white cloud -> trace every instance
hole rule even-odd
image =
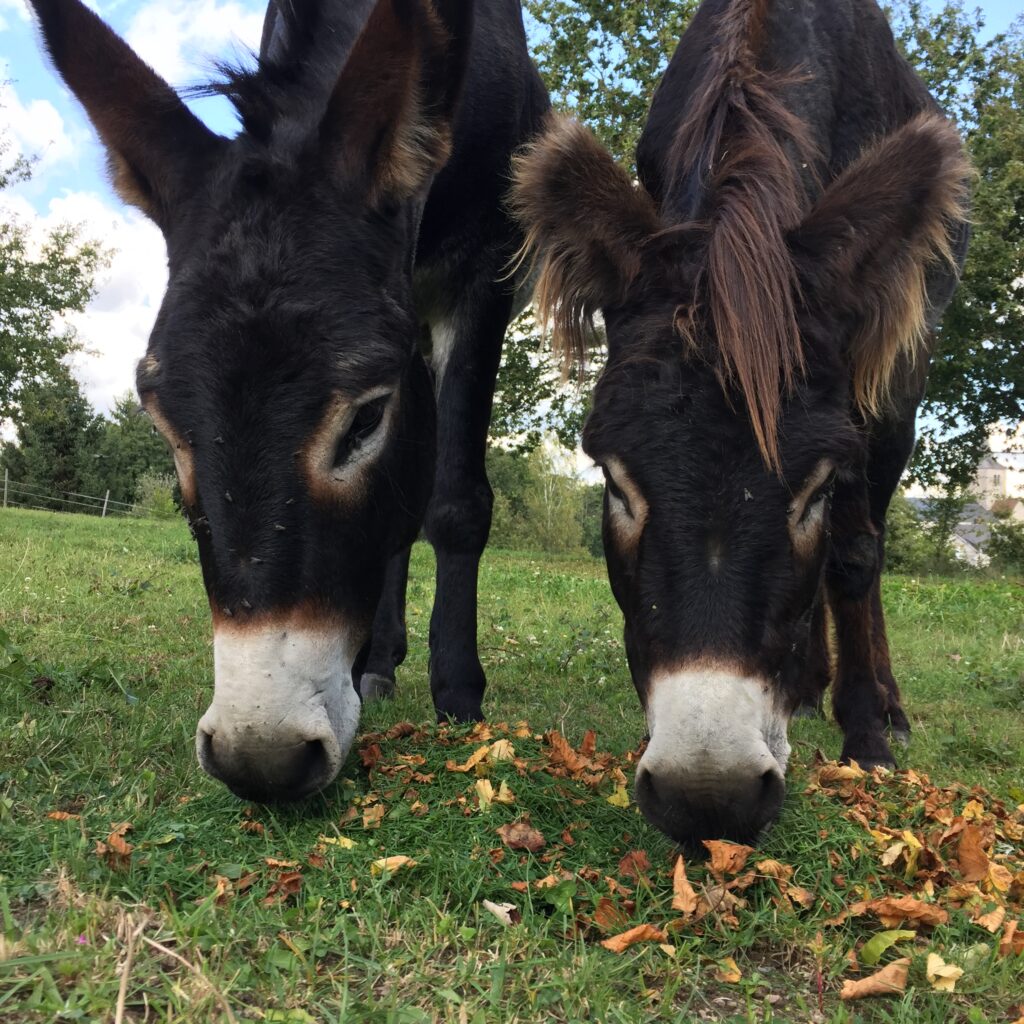
[[[0,12],[13,12],[21,22],[28,22],[30,17],[27,3],[22,0],[0,0]],[[0,13],[0,32],[10,28],[10,21]]]
[[[133,16],[124,37],[141,57],[173,85],[202,79],[211,59],[224,57],[235,46],[252,49],[258,48],[262,28],[263,6],[250,8],[234,0],[156,0],[139,9]]]
[[[112,253],[111,264],[97,275],[97,294],[84,312],[70,317],[85,350],[74,357],[72,366],[90,403],[99,411],[109,411],[116,397],[134,388],[135,365],[143,355],[167,283],[165,243],[158,229],[134,210],[113,207],[96,193],[70,192],[52,200],[46,213],[40,216],[26,199],[10,194],[0,197],[0,210],[17,216],[39,240],[57,225],[68,223],[81,226],[83,237],[98,240]]]
[[[76,160],[81,137],[69,129],[61,115],[50,101],[45,99],[31,99],[24,103],[9,80],[9,64],[0,61],[0,133],[5,140],[9,140],[11,149],[6,154],[7,159],[14,157],[39,158],[33,172],[38,176],[46,173],[56,166]]]

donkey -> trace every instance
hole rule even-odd
[[[718,836],[750,841],[777,817],[784,799],[788,719],[801,703],[815,703],[830,676],[826,608],[834,618],[838,652],[832,706],[844,734],[843,759],[869,766],[894,764],[885,729],[905,738],[910,729],[890,666],[879,588],[886,509],[910,454],[935,326],[951,296],[966,254],[968,168],[958,136],[900,54],[875,0],[703,0],[659,83],[637,151],[638,186],[584,128],[557,117],[518,160],[512,200],[539,264],[538,302],[562,350],[581,357],[594,314],[602,313],[609,351],[584,434],[584,449],[604,470],[603,536],[611,587],[624,615],[626,653],[651,736],[635,776],[637,802],[648,820],[679,842]]]
[[[489,532],[492,497],[484,469],[486,434],[503,336],[518,299],[504,269],[523,239],[503,207],[512,153],[541,128],[548,95],[528,57],[518,0],[326,0],[294,0],[269,10],[257,69],[228,69],[216,88],[234,102],[243,130],[231,140],[209,131],[161,78],[79,0],[33,0],[49,53],[105,143],[116,191],[156,221],[168,243],[169,285],[136,379],[142,403],[173,448],[184,506],[198,546],[214,629],[214,697],[196,732],[202,767],[243,799],[295,801],[333,780],[352,744],[363,699],[388,693],[406,650],[404,603],[410,547],[423,523],[437,554],[437,595],[430,626],[431,690],[438,717],[479,719],[485,682],[476,647],[476,569]]]

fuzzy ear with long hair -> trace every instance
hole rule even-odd
[[[521,259],[535,261],[539,268],[536,301],[542,320],[553,325],[553,345],[565,360],[583,358],[592,317],[597,310],[621,302],[640,271],[643,244],[662,227],[652,198],[629,178],[588,129],[567,118],[551,114],[543,132],[514,159],[509,206],[526,234]]]
[[[831,185],[789,239],[804,288],[805,302],[838,313],[853,325],[852,334],[843,340],[851,371],[855,401],[865,416],[878,417],[885,407],[896,369],[901,360],[917,358],[934,317],[928,294],[928,271],[935,263],[945,263],[954,276],[960,272],[952,242],[964,232],[967,223],[971,169],[955,127],[939,113],[923,113],[866,149]]]
[[[364,188],[371,202],[408,200],[424,192],[435,174],[447,161],[451,151],[453,126],[467,64],[473,17],[473,0],[378,0],[337,81],[320,129],[320,149],[330,175],[340,182]]]
[[[106,147],[114,187],[124,201],[138,207],[167,232],[172,211],[179,202],[196,191],[198,181],[227,142],[211,131],[185,106],[171,87],[98,17],[78,0],[32,0],[48,51],[58,72],[81,103]]]

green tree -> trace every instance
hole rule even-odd
[[[98,494],[93,455],[96,450],[102,429],[102,421],[93,411],[79,385],[65,365],[59,363],[47,377],[27,383],[20,393],[17,426],[17,444],[6,442],[0,455],[16,486],[35,494],[22,499],[27,503],[52,508],[66,508],[66,499],[75,494]]]
[[[929,537],[918,513],[900,490],[893,497],[886,516],[885,559],[885,571],[902,574],[914,574],[928,572],[933,566],[933,542]]]
[[[95,242],[83,240],[79,229],[67,225],[54,229],[39,241],[26,226],[9,214],[0,216],[0,420],[16,416],[20,392],[33,381],[44,376],[58,377],[63,358],[79,347],[74,329],[63,319],[70,313],[82,311],[94,293],[94,276],[107,257]],[[9,144],[0,138],[0,192],[30,177],[30,164],[24,160],[7,160]]]
[[[971,251],[960,288],[943,320],[922,421],[922,442],[915,453],[914,472],[931,481],[941,475],[956,483],[966,483],[987,445],[988,427],[999,420],[1018,421],[1024,411],[1024,18],[1007,33],[982,42],[982,16],[966,12],[959,0],[933,8],[914,0],[896,0],[889,9],[899,43],[939,100],[959,124],[978,173],[973,206],[974,229]],[[680,34],[697,6],[696,0],[526,0],[535,57],[556,104],[590,126],[618,160],[632,169],[636,144],[654,90]]]
[[[991,559],[991,563],[994,568],[1015,573],[1024,573],[1024,523],[1007,519],[998,521],[992,524],[990,537],[986,550]]]
[[[94,474],[102,484],[101,494],[108,488],[112,499],[126,503],[137,500],[140,480],[147,472],[162,477],[174,474],[173,456],[167,444],[157,432],[148,416],[140,409],[137,397],[129,391],[117,399],[109,417],[103,421],[99,439],[93,455],[95,465]]]

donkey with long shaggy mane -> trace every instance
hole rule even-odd
[[[656,91],[637,155],[639,186],[615,163],[586,129],[552,116],[545,133],[518,158],[512,201],[540,270],[538,301],[561,350],[579,358],[600,311],[608,337],[608,363],[596,387],[583,445],[605,472],[604,539],[610,582],[624,614],[627,660],[648,719],[650,742],[637,770],[637,800],[649,820],[680,841],[722,835],[749,840],[776,817],[784,798],[788,719],[801,704],[817,705],[832,673],[826,609],[830,607],[838,641],[832,706],[845,735],[842,756],[866,766],[894,763],[885,727],[902,740],[910,731],[890,665],[879,589],[886,509],[910,453],[936,324],[951,296],[966,252],[969,171],[959,137],[900,54],[875,0],[703,0]]]
[[[390,693],[406,648],[404,605],[410,546],[422,525],[437,554],[437,590],[430,630],[432,695],[439,717],[480,718],[485,681],[476,648],[476,569],[490,526],[491,496],[484,469],[486,435],[502,339],[518,299],[504,269],[523,239],[503,208],[512,153],[538,131],[549,101],[529,58],[518,0],[271,0],[257,68],[229,70],[214,89],[230,97],[243,129],[231,140],[211,132],[168,85],[79,0],[32,0],[53,62],[86,111],[106,147],[116,190],[156,222],[168,243],[169,285],[136,380],[143,404],[173,448],[187,515],[197,541],[214,626],[214,697],[196,732],[202,766],[245,799],[297,799],[331,782],[346,757],[358,724],[360,700]]]

